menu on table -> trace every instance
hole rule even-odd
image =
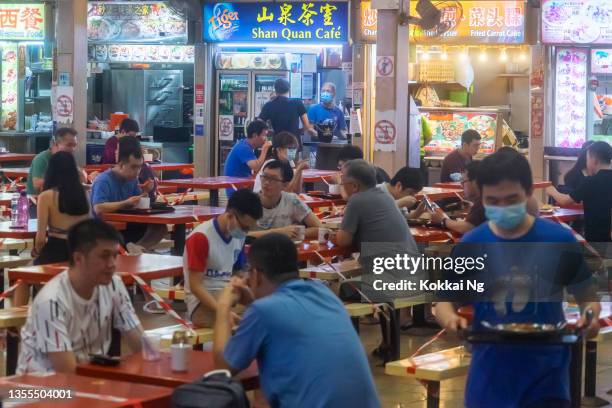
[[[586,88],[587,76],[587,57],[588,49],[570,48],[568,49],[558,49],[556,57],[556,76],[555,131],[555,146],[560,147],[580,148],[586,139],[586,104],[587,92]]]
[[[608,0],[542,0],[542,42],[552,44],[612,44],[612,1]]]

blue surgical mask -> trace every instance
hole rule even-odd
[[[320,95],[321,102],[326,103],[331,103],[333,100],[333,94],[330,92],[325,91],[321,92],[321,97]]]
[[[512,230],[518,227],[525,218],[527,213],[526,208],[526,202],[520,203],[508,206],[499,206],[485,205],[485,210],[486,218],[492,222],[498,227],[504,230]]]
[[[297,153],[297,149],[287,149],[287,152],[288,160],[293,161],[295,160]]]
[[[230,230],[230,235],[231,237],[236,239],[241,240],[246,238],[247,234],[245,231],[240,228],[237,228]]]

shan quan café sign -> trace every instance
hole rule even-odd
[[[312,2],[275,2],[239,3],[217,3],[204,5],[204,40],[210,42],[253,43],[314,43],[339,44],[348,42],[349,18],[348,2],[328,2],[314,1]]]

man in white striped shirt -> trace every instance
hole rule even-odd
[[[68,243],[71,255],[69,269],[61,273],[49,281],[36,296],[30,308],[26,324],[21,331],[22,345],[18,363],[17,374],[35,372],[74,372],[77,364],[87,361],[89,354],[107,354],[110,348],[112,328],[120,329],[133,352],[140,352],[142,327],[132,305],[126,289],[120,278],[114,275],[121,237],[112,226],[99,220],[86,220],[75,225],[68,234]]]

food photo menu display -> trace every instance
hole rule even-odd
[[[555,146],[559,147],[580,148],[586,139],[586,93],[588,49],[572,48],[558,50],[556,58],[555,128]]]
[[[549,44],[612,44],[612,0],[542,0],[542,42]]]

